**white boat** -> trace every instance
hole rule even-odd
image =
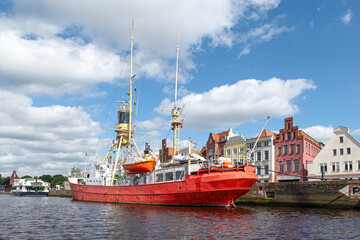
[[[41,181],[43,180],[37,179],[31,179],[27,178],[29,179],[14,179],[14,183],[12,186],[12,193],[17,196],[48,196],[50,183],[46,182]]]

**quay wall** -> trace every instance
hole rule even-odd
[[[72,197],[71,192],[71,190],[50,190],[48,196],[59,197]]]
[[[298,206],[324,208],[337,208],[360,209],[360,199],[354,199],[342,194],[339,190],[350,184],[360,184],[360,180],[350,181],[342,180],[344,181],[328,181],[306,182],[285,182],[262,184],[255,184],[250,192],[235,200],[236,205],[259,205],[282,206]]]

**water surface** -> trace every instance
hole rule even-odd
[[[207,238],[214,239],[360,239],[360,211],[354,210],[346,210],[299,208],[244,206],[235,208],[179,207],[173,207],[138,205],[101,203],[91,203],[74,201],[70,198],[44,197],[19,197],[8,195],[0,195],[0,239],[203,239]]]

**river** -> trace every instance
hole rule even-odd
[[[360,211],[353,210],[273,207],[239,206],[235,208],[181,207],[153,206],[143,205],[92,203],[74,201],[70,198],[46,197],[18,197],[10,195],[0,195],[0,239],[150,239],[298,239],[359,239]]]

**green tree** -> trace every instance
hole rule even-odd
[[[33,178],[29,175],[25,175],[25,176],[20,177],[23,179],[29,178]]]
[[[64,181],[67,181],[67,177],[62,176],[64,175],[58,174],[56,175],[54,175],[52,180],[51,182],[51,186],[54,187],[57,185],[64,186]]]
[[[43,175],[38,178],[45,182],[50,182],[50,184],[53,179],[53,176],[49,175]]]
[[[0,185],[4,184],[3,183],[2,173],[1,175],[0,173]]]

